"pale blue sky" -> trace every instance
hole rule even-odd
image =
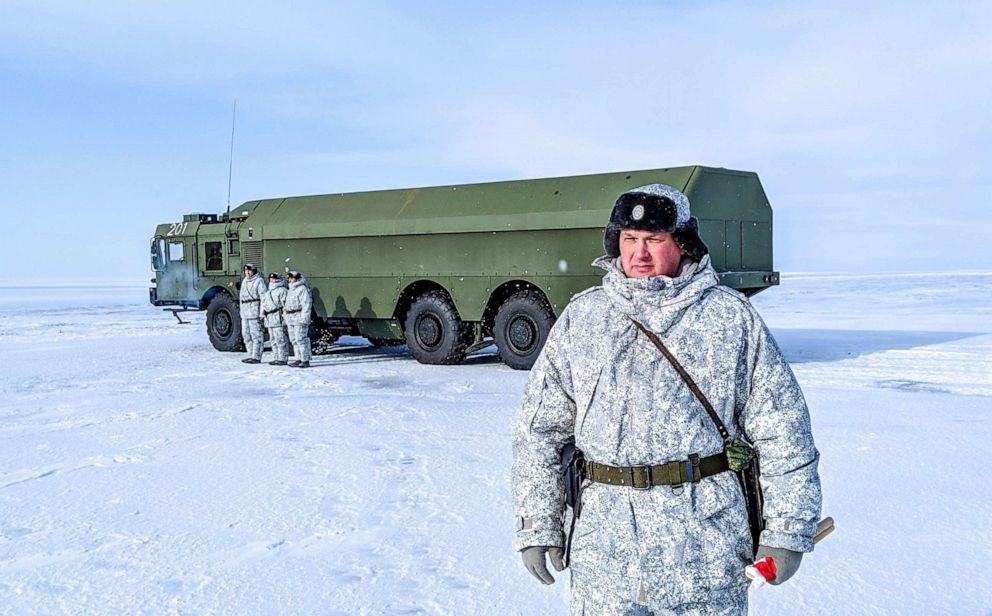
[[[233,203],[263,197],[587,173],[699,163],[758,171],[776,213],[776,268],[785,271],[903,271],[992,270],[992,113],[992,3],[631,2],[609,6],[591,3],[445,4],[277,3],[114,3],[6,2],[0,5],[0,202],[6,234],[0,245],[0,279],[148,279],[147,241],[155,225],[194,211],[221,212],[226,200],[231,103],[239,100]]]

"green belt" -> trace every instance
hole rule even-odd
[[[615,467],[586,460],[584,464],[584,477],[594,482],[620,486],[628,486],[637,489],[644,489],[660,485],[677,486],[688,482],[695,483],[706,477],[729,470],[725,453],[721,453],[702,458],[695,454],[690,455],[687,461],[672,461],[661,465],[645,466]]]

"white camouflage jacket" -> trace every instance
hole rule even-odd
[[[302,277],[301,279],[290,284],[284,307],[284,314],[286,325],[298,326],[308,325],[311,319],[312,301],[311,291],[306,284],[306,278]]]
[[[560,448],[571,437],[588,460],[615,466],[653,465],[687,458],[693,452],[703,457],[720,452],[724,445],[709,416],[673,368],[627,316],[633,317],[660,336],[701,388],[733,436],[743,432],[759,453],[766,525],[761,544],[804,552],[810,551],[821,500],[815,448],[807,408],[801,390],[765,324],[744,295],[720,285],[707,255],[699,264],[687,260],[677,277],[627,278],[614,259],[602,257],[594,263],[607,270],[603,285],[577,295],[559,317],[531,374],[516,424],[512,478],[517,527],[515,547],[563,545],[563,484],[560,469]],[[714,602],[714,593],[726,592],[728,605],[747,606],[743,570],[753,553],[737,477],[727,471],[678,490],[663,485],[644,490],[598,484],[587,486],[572,546],[572,583],[579,600],[599,601],[617,587],[632,585],[631,597],[638,594],[657,609]]]
[[[282,309],[288,293],[287,283],[281,279],[272,285],[262,294],[261,303],[262,317],[267,328],[272,328],[284,326],[284,321],[282,313]]]
[[[240,314],[242,319],[259,319],[261,314],[260,304],[261,298],[267,289],[267,285],[263,277],[258,273],[249,278],[245,277],[242,281],[239,294],[240,306]]]

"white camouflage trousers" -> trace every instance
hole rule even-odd
[[[263,328],[263,324],[261,318],[254,318],[252,319],[242,319],[242,334],[246,349],[250,357],[257,360],[261,360],[264,339]]]
[[[268,328],[270,338],[270,342],[275,361],[283,361],[287,360],[289,353],[289,347],[288,337],[285,326],[280,326]]]
[[[301,325],[288,325],[290,339],[292,342],[294,350],[294,355],[297,361],[304,361],[309,362],[311,359],[311,345],[308,334],[309,324],[303,324]]]

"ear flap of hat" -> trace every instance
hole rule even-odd
[[[621,229],[620,225],[610,222],[605,229],[603,243],[606,255],[612,258],[620,257],[619,242],[619,237]]]
[[[699,262],[708,252],[708,248],[702,240],[698,232],[698,223],[697,218],[693,216],[689,220],[682,228],[675,230],[672,234],[673,239],[677,245],[685,251],[687,256],[694,261]]]

